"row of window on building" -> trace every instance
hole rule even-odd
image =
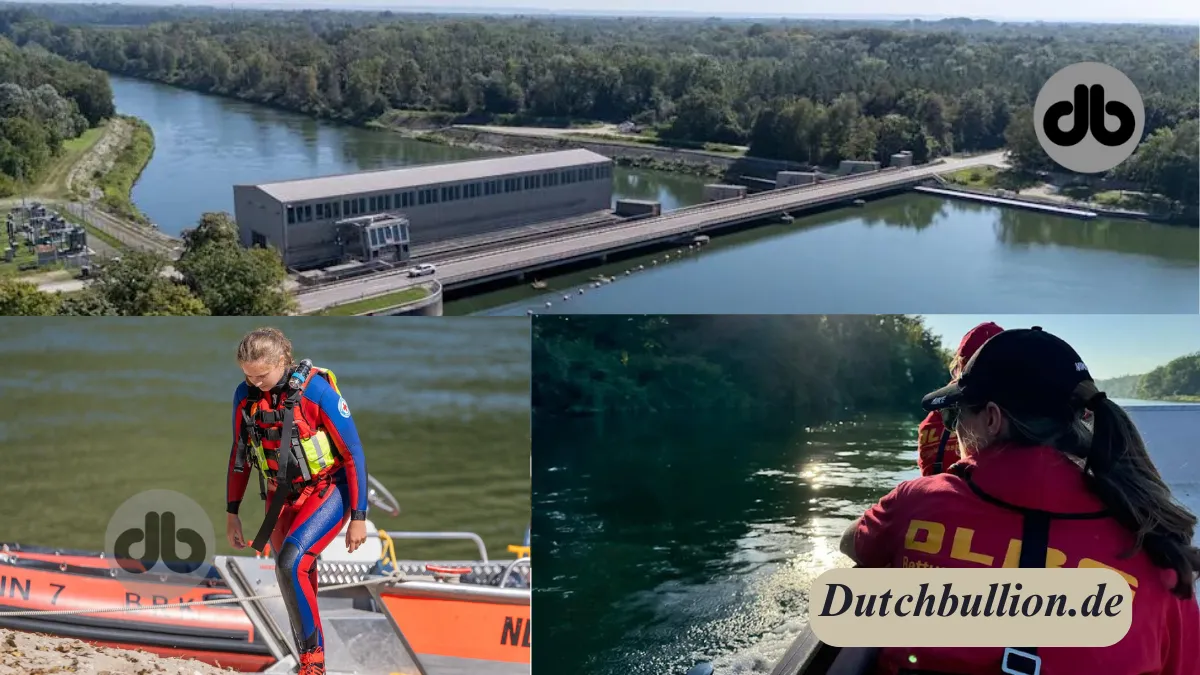
[[[291,224],[372,214],[393,209],[401,209],[529,190],[534,190],[597,180],[612,179],[612,165],[603,164],[480,182],[430,188],[336,201],[291,206],[287,207],[287,223]]]

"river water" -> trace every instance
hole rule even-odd
[[[534,675],[577,672],[592,675],[681,675],[696,662],[713,661],[719,675],[768,673],[806,623],[808,591],[816,577],[828,569],[852,565],[838,550],[840,535],[865,509],[903,480],[916,477],[916,417],[879,415],[810,429],[782,415],[767,421],[734,413],[650,414],[601,419],[567,420],[534,416],[533,545],[541,554],[534,601],[542,624]],[[1193,509],[1199,508],[1195,470],[1187,469],[1186,439],[1175,438],[1174,453],[1157,461],[1164,476],[1191,483],[1172,485],[1176,495]],[[1194,406],[1188,428],[1197,428],[1200,406]]]
[[[1195,313],[1200,306],[1200,230],[1133,221],[1101,219],[1086,221],[916,194],[905,194],[870,202],[865,206],[824,213],[715,239],[699,251],[662,252],[551,281],[552,292],[512,289],[463,301],[469,310],[497,315],[544,313],[905,313],[936,314],[971,313],[981,309],[998,313]],[[589,278],[602,272],[616,281],[593,288]]]
[[[233,392],[242,376],[233,358],[239,338],[262,321],[209,317],[201,319],[163,318],[0,318],[0,391],[7,392],[0,420],[5,496],[0,540],[102,551],[107,521],[122,502],[142,490],[165,489],[184,493],[203,505],[216,525],[221,553],[233,553],[224,541],[225,471],[231,440],[230,415]],[[373,509],[370,517],[383,530],[475,531],[484,539],[492,556],[512,558],[505,546],[521,543],[530,517],[529,390],[529,322],[525,320],[402,319],[383,322],[307,317],[272,321],[293,339],[297,355],[334,370],[356,421],[370,472],[394,493],[403,511],[395,518]],[[400,557],[475,558],[473,544],[411,542],[398,545]],[[263,509],[253,485],[241,510],[248,535],[256,531]]]
[[[110,76],[118,112],[136,116],[149,123],[155,134],[155,153],[132,192],[133,201],[164,231],[173,234],[193,225],[205,211],[233,211],[232,186],[488,156],[480,151],[416,141],[394,133],[335,124],[260,105],[211,96],[146,81]],[[664,209],[673,209],[701,201],[704,182],[698,178],[656,171],[629,171],[618,168],[614,174],[615,198],[661,199]]]
[[[1088,222],[917,195],[903,195],[872,203],[861,209],[844,209],[720,238],[702,252],[666,260],[663,253],[548,280],[550,292],[542,293],[523,286],[449,303],[445,312],[525,315],[529,310],[583,313],[656,312],[668,313],[1033,312],[1194,313],[1200,306],[1200,230],[1104,219]],[[145,119],[155,132],[156,152],[133,191],[134,202],[167,233],[178,233],[206,211],[232,210],[232,185],[359,171],[480,156],[476,151],[414,141],[392,133],[338,125],[271,108],[120,77],[111,78],[118,111]],[[666,210],[701,202],[704,180],[693,176],[618,168],[614,176],[614,198],[658,199]],[[619,281],[591,290],[589,279],[598,273],[617,277]]]

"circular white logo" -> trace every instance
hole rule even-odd
[[[351,414],[345,399],[340,397],[339,399],[338,408],[339,413],[345,418],[349,418]]]
[[[1078,173],[1101,173],[1112,169],[1130,156],[1141,140],[1145,121],[1145,111],[1142,97],[1133,83],[1124,73],[1106,64],[1095,62],[1081,62],[1062,68],[1045,83],[1036,100],[1033,112],[1033,122],[1038,140],[1045,151],[1059,165]]]
[[[105,553],[115,561],[114,574],[127,581],[145,582],[155,575],[171,575],[173,585],[198,586],[213,572],[211,562],[217,549],[213,524],[202,507],[186,495],[168,490],[151,490],[136,494],[121,505],[109,520],[105,535]]]

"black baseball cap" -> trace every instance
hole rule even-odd
[[[923,409],[931,412],[965,404],[976,405],[992,402],[1012,413],[1021,413],[1058,418],[1070,416],[1073,412],[1072,395],[1079,384],[1093,379],[1078,353],[1065,341],[1035,326],[1027,329],[1010,329],[997,334],[986,341],[964,366],[958,380],[925,396],[922,402]]]

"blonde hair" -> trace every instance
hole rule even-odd
[[[237,362],[242,363],[250,363],[265,361],[275,364],[282,362],[288,365],[293,365],[292,343],[279,329],[271,327],[265,327],[254,330],[243,337],[237,348]]]

